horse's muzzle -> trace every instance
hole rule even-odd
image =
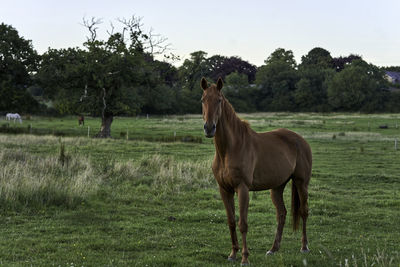
[[[213,122],[212,124],[205,123],[204,126],[204,131],[205,135],[207,138],[211,138],[214,137],[216,130],[216,126]]]

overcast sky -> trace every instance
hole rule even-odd
[[[172,52],[184,59],[189,58],[191,52],[203,50],[210,56],[217,54],[227,56],[237,56],[258,66],[277,48],[281,47],[293,51],[297,61],[312,48],[321,47],[330,51],[333,57],[344,56],[354,53],[360,55],[368,62],[381,66],[400,65],[400,0],[305,0],[301,1],[289,0],[258,0],[232,1],[204,0],[200,1],[180,0],[132,0],[128,1],[116,0],[109,1],[77,0],[60,1],[52,0],[0,0],[0,21],[13,26],[26,39],[32,40],[35,49],[40,53],[46,52],[48,47],[54,48],[81,47],[86,38],[87,30],[81,25],[83,17],[89,18],[94,17],[103,19],[102,31],[105,36],[111,20],[117,25],[116,18],[129,18],[133,15],[139,16],[147,29],[153,28],[155,32],[167,37],[173,48]]]

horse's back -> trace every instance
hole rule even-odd
[[[284,128],[274,130],[270,131],[261,133],[257,133],[258,138],[256,138],[259,143],[263,146],[262,149],[268,150],[279,151],[286,150],[296,154],[298,145],[305,142],[305,141],[301,136],[294,132]]]
[[[282,128],[269,132],[271,134],[276,136],[291,147],[293,149],[292,150],[296,149],[296,160],[299,161],[304,161],[302,160],[309,162],[311,165],[312,159],[312,155],[311,148],[307,141],[301,136],[295,132],[292,131],[284,128]]]

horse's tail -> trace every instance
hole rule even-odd
[[[295,231],[299,228],[300,216],[300,200],[298,191],[295,184],[293,180],[292,181],[292,201],[291,205],[292,221],[292,226],[294,231]]]

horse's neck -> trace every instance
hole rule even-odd
[[[217,154],[223,158],[228,152],[229,154],[230,149],[243,143],[238,139],[242,138],[242,134],[237,132],[241,125],[237,125],[243,123],[236,115],[229,105],[226,101],[223,106],[221,117],[217,125],[216,133],[214,139],[215,146]]]

